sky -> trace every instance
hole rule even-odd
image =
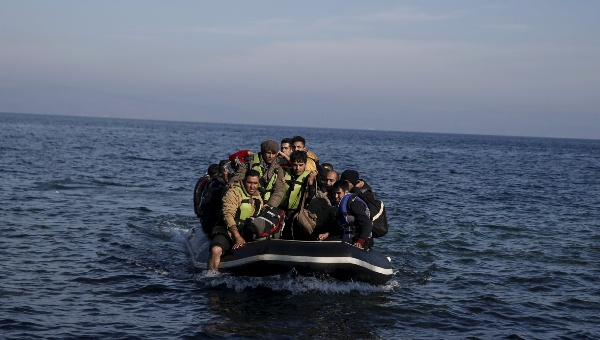
[[[49,114],[308,127],[328,127],[423,132],[600,139],[600,0],[557,1],[553,0],[357,1],[353,0],[301,1],[233,0],[229,1],[79,0],[0,0],[0,112]]]

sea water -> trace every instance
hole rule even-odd
[[[217,337],[250,338],[368,338],[428,339],[433,338],[531,338],[600,338],[600,140],[586,140],[437,134],[131,120],[0,113],[0,339],[46,338],[157,339]],[[386,237],[374,240],[378,249],[392,259],[396,274],[388,284],[380,286],[289,274],[263,278],[249,278],[193,272],[184,247],[184,234],[197,223],[192,204],[193,186],[208,166],[243,148],[258,151],[260,142],[267,139],[279,140],[296,135],[305,136],[308,149],[338,170],[355,169],[386,205],[390,231]]]

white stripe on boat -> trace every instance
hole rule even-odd
[[[260,255],[256,255],[237,260],[233,260],[221,262],[220,267],[225,269],[243,265],[249,263],[261,261],[277,261],[281,262],[304,263],[333,264],[353,264],[362,267],[371,271],[385,275],[393,275],[393,269],[388,269],[376,266],[362,260],[350,257],[325,257],[303,256],[282,255],[274,254],[262,254]]]

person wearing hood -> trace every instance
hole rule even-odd
[[[239,165],[235,175],[229,180],[230,186],[236,183],[240,183],[247,170],[253,169],[259,171],[259,191],[264,201],[268,205],[274,207],[278,207],[283,199],[284,193],[284,171],[276,160],[279,150],[279,146],[277,142],[273,140],[265,140],[260,146],[261,151],[257,154],[251,154],[246,157],[244,162]]]

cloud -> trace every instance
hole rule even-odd
[[[484,27],[488,28],[501,30],[508,31],[521,31],[530,29],[530,26],[525,24],[518,24],[515,23],[511,24],[492,24],[484,25]]]
[[[413,7],[403,6],[399,6],[397,7],[377,12],[369,13],[362,16],[354,17],[354,19],[369,22],[388,22],[411,21],[435,21],[452,19],[456,18],[459,13],[458,12],[442,14],[433,14],[424,12]]]
[[[399,5],[389,10],[333,9],[327,14],[311,12],[292,17],[288,10],[274,16],[260,17],[254,13],[235,21],[230,19],[177,21],[156,25],[150,20],[123,25],[106,30],[90,28],[82,35],[41,34],[33,39],[14,38],[2,40],[3,52],[0,56],[0,72],[4,85],[0,110],[33,112],[53,108],[53,113],[103,114],[110,111],[115,116],[159,117],[167,111],[170,118],[211,121],[244,121],[251,117],[258,123],[281,121],[281,125],[343,124],[347,120],[365,127],[406,130],[492,133],[496,127],[508,132],[511,125],[535,127],[535,121],[545,118],[557,126],[561,115],[572,113],[587,122],[600,111],[600,99],[595,92],[600,86],[600,47],[594,44],[557,41],[542,35],[543,31],[494,14],[490,17],[476,16],[491,10],[481,8],[468,12],[456,8],[447,10],[438,5],[434,11]],[[500,38],[493,41],[489,33]]]
[[[292,36],[302,34],[307,24],[297,20],[284,18],[272,18],[274,19],[252,21],[247,23],[224,24],[204,26],[190,26],[174,29],[166,30],[170,34],[195,34],[218,35],[230,36],[251,37],[249,36],[266,38],[271,37]]]
[[[367,31],[370,25],[382,24],[387,25],[400,22],[437,21],[455,19],[460,16],[461,12],[456,12],[440,14],[430,14],[412,7],[404,6],[398,6],[393,8],[359,15],[333,15],[311,19],[302,20],[287,18],[276,18],[251,21],[247,23],[237,23],[206,26],[193,26],[172,30],[170,32],[182,33],[207,34],[237,36],[255,36],[270,37],[293,36],[309,36],[316,33],[323,34],[330,32],[354,32]]]
[[[574,46],[562,47],[539,44],[522,44],[517,48],[508,49],[502,44],[461,43],[433,43],[388,39],[350,39],[345,41],[315,41],[311,40],[279,42],[257,47],[247,53],[223,58],[199,65],[193,72],[212,76],[219,82],[277,89],[284,87],[294,91],[300,88],[311,89],[316,92],[330,92],[342,89],[354,92],[375,92],[379,95],[393,95],[400,89],[432,90],[446,88],[446,92],[464,91],[470,101],[474,98],[467,95],[469,91],[480,92],[487,88],[516,92],[535,84],[546,88],[549,83],[560,83],[554,75],[563,74],[560,79],[575,79],[564,72],[564,63],[568,57],[577,53],[577,49],[585,55],[598,53],[592,49]],[[581,82],[592,81],[593,77],[588,76],[576,67],[569,66],[570,72],[576,72]]]

